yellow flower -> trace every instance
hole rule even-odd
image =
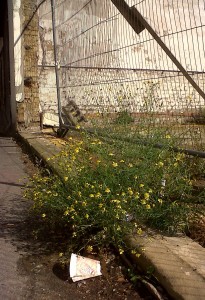
[[[130,163],[128,165],[130,168],[134,166],[132,165],[134,164]]]
[[[116,203],[120,203],[120,200],[114,199],[115,200],[111,200],[111,202]]]
[[[118,165],[118,163],[114,162],[112,164],[113,167],[117,167]]]
[[[90,198],[94,198],[94,194],[90,194],[89,196]]]
[[[101,160],[97,160],[98,165],[100,162],[101,164]]]
[[[139,187],[142,188],[144,187],[144,184],[140,184]]]
[[[138,228],[137,233],[139,235],[143,234],[141,233],[143,232],[141,228]]]
[[[128,190],[128,194],[131,196],[134,194],[132,190]]]
[[[185,155],[184,153],[178,153],[175,159],[176,161],[180,161],[180,160],[184,159]]]
[[[44,212],[42,215],[42,218],[45,218],[46,216],[46,214]]]
[[[150,196],[149,193],[144,193],[144,199],[147,200],[151,197]]]
[[[108,188],[106,188],[105,191],[106,193],[110,193],[112,191]]]
[[[122,163],[126,162],[124,160],[120,160],[121,164]]]
[[[59,252],[59,257],[62,257],[63,255],[62,251],[60,254]]]
[[[114,154],[113,153],[109,153],[109,156],[114,156]]]
[[[146,209],[150,209],[151,207],[148,203],[146,206]]]
[[[136,253],[136,257],[139,258],[141,255],[142,254]]]
[[[164,163],[160,161],[157,165],[160,167],[163,167],[164,165]]]
[[[66,217],[69,213],[68,208],[64,213],[64,214]]]
[[[80,125],[76,125],[76,129],[80,129],[81,128]]]
[[[161,205],[163,202],[164,201],[160,198],[159,197],[158,201]]]
[[[77,236],[76,232],[73,232],[72,236],[75,237]]]
[[[64,180],[65,182],[68,181],[68,177],[64,177]]]
[[[119,248],[119,252],[121,256],[124,252],[125,251],[121,248]]]
[[[86,247],[87,252],[91,253],[93,250],[93,246],[89,245]]]
[[[171,136],[167,134],[165,137],[166,139],[170,139],[171,137]]]
[[[98,208],[102,208],[103,206],[103,204],[101,202],[98,206],[100,207]]]
[[[89,217],[88,213],[87,215],[86,213],[85,218],[88,219]]]

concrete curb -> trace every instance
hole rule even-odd
[[[132,260],[144,270],[151,266],[153,267],[154,271],[153,275],[158,279],[160,283],[174,299],[197,300],[205,299],[205,249],[198,244],[187,237],[167,237],[155,234],[157,235],[142,237],[137,236],[135,237],[129,237],[128,243],[131,248],[137,248],[142,255],[138,258],[132,255]]]
[[[131,248],[137,249],[141,255],[138,259],[135,255],[131,255],[133,262],[140,266],[145,272],[151,265],[154,269],[153,275],[158,279],[160,283],[174,299],[195,300],[205,300],[205,249],[201,246],[187,237],[170,237],[154,234],[151,236],[130,236],[127,242]],[[56,165],[47,159],[60,152],[60,149],[39,132],[40,133],[21,133],[19,134],[22,141],[32,149],[36,155],[40,158],[57,174],[62,177]]]

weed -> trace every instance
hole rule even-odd
[[[126,234],[135,232],[141,236],[142,232],[140,224],[147,224],[160,230],[171,232],[184,232],[194,207],[189,197],[193,190],[191,172],[192,166],[188,164],[185,155],[181,153],[175,153],[168,150],[170,143],[170,137],[164,136],[164,144],[168,145],[162,150],[152,146],[153,141],[147,146],[118,140],[112,143],[83,134],[80,138],[70,138],[63,151],[56,156],[51,158],[61,171],[62,176],[61,181],[56,175],[43,176],[39,174],[34,176],[31,182],[32,187],[26,190],[25,196],[33,200],[33,213],[40,218],[45,225],[53,230],[61,228],[66,228],[72,232],[73,241],[84,243],[85,248],[89,245],[101,245],[114,244],[122,255],[126,247],[124,243]]]
[[[125,110],[126,111],[121,111],[117,114],[117,118],[116,118],[114,123],[120,125],[126,125],[131,123],[135,121],[134,120],[129,112]]]

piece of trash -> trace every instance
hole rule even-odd
[[[90,278],[102,275],[100,261],[80,256],[72,253],[71,255],[70,266],[70,276],[74,282]]]
[[[125,216],[126,221],[129,222],[133,220],[134,218],[132,214],[127,213]]]
[[[161,185],[164,189],[166,185],[166,179],[162,179],[161,181]]]

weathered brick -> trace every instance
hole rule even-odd
[[[24,58],[23,56],[24,64],[24,79],[29,78],[31,79],[24,86],[24,99],[23,103],[18,103],[18,121],[25,124],[27,126],[32,126],[33,122],[37,122],[39,119],[39,87],[38,80],[39,82],[38,73],[38,59],[37,61],[39,39],[38,34],[38,14],[35,14],[32,20],[31,20],[24,33],[24,46],[26,46],[26,50],[24,52]],[[37,4],[37,0],[22,0],[22,12],[24,20],[24,25],[29,21],[35,9],[35,5]]]

